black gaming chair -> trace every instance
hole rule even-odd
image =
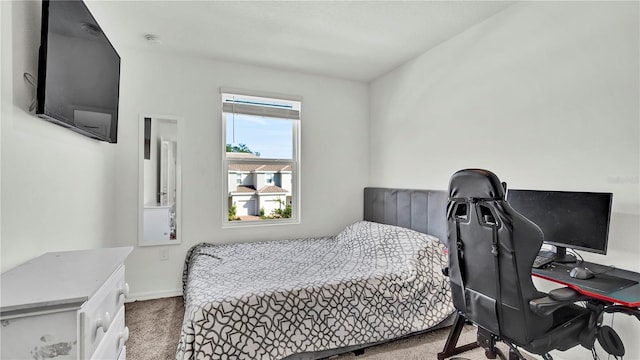
[[[495,347],[496,341],[502,341],[510,347],[509,359],[524,359],[516,348],[520,347],[532,353],[542,355],[544,359],[552,359],[548,352],[552,350],[566,350],[579,344],[592,350],[602,311],[572,304],[576,301],[587,300],[570,288],[557,289],[547,294],[537,291],[531,279],[531,271],[534,260],[542,244],[543,234],[537,225],[515,211],[505,200],[505,188],[496,175],[489,171],[478,169],[469,169],[456,172],[450,180],[449,199],[447,210],[449,249],[449,273],[454,305],[461,316],[478,326],[478,343],[485,348],[487,358],[495,358],[497,354],[504,359],[504,355]]]

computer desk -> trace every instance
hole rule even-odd
[[[588,297],[631,309],[640,310],[640,273],[624,270],[589,262],[579,262],[575,263],[562,264],[552,263],[549,266],[538,269],[532,269],[532,276],[548,280],[555,283],[567,286]],[[585,267],[595,273],[595,277],[591,279],[582,280],[571,278],[569,275],[570,270],[576,266]]]
[[[546,267],[538,269],[532,269],[532,276],[544,279],[569,287],[590,298],[604,302],[603,311],[609,313],[621,312],[633,316],[640,320],[640,273],[610,267],[583,261],[583,262],[563,264],[552,263]],[[465,322],[464,317],[458,314],[445,344],[443,351],[437,354],[438,360],[442,360],[458,354],[475,348],[479,346],[478,342],[474,342],[457,347],[457,342]],[[573,279],[569,275],[570,270],[577,266],[586,267],[596,274],[594,278],[586,280]]]

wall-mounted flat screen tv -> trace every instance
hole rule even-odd
[[[39,58],[37,96],[37,116],[87,136],[112,143],[117,141],[120,64],[120,56],[107,38],[87,7],[81,0],[42,0],[42,17],[41,40]]]

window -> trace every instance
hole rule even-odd
[[[282,223],[300,223],[299,173],[299,138],[301,103],[300,98],[289,96],[261,96],[240,91],[228,91],[222,90],[222,122],[225,148],[223,152],[224,196],[225,226],[234,226]]]

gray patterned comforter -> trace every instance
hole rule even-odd
[[[183,276],[185,313],[176,359],[280,359],[295,353],[319,351],[388,340],[433,327],[453,313],[448,279],[442,275],[441,268],[447,264],[444,246],[434,237],[400,227],[362,221],[349,226],[337,236],[316,238],[227,245],[200,244],[191,248],[187,254]]]

